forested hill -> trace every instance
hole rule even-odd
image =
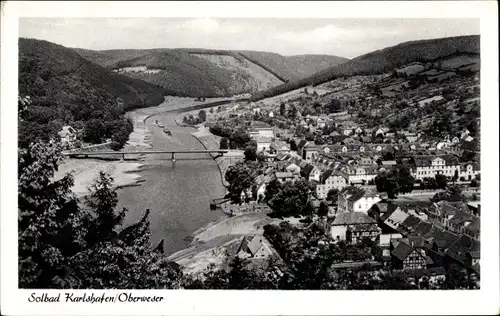
[[[345,77],[357,75],[364,75],[379,74],[391,71],[395,68],[414,62],[425,62],[436,61],[442,58],[462,53],[469,54],[480,54],[480,39],[479,35],[473,35],[471,36],[463,36],[426,40],[412,41],[399,44],[395,46],[389,47],[366,54],[348,61],[318,72],[311,76],[284,84],[276,87],[253,94],[252,99],[257,100],[277,95],[303,87],[310,85],[316,85],[333,80],[340,77]]]
[[[72,50],[50,42],[31,39],[19,38],[19,96],[30,96],[32,101],[19,128],[19,138],[20,146],[38,137],[55,136],[62,126],[68,124],[76,128],[80,128],[102,132],[97,135],[86,133],[88,142],[96,143],[117,134],[124,119],[123,115],[125,110],[140,107],[156,106],[164,101],[164,95],[168,93],[164,88],[136,79],[117,74],[85,59]]]
[[[82,57],[109,69],[117,71],[133,78],[139,78],[151,83],[160,85],[177,94],[195,97],[212,97],[229,96],[245,93],[252,93],[274,87],[290,80],[294,80],[312,75],[318,71],[345,61],[346,59],[328,55],[304,55],[288,57],[273,53],[266,52],[219,50],[186,48],[178,49],[127,49],[95,51],[84,49],[74,48]]]

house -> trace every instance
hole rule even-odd
[[[377,176],[377,171],[376,166],[359,166],[353,165],[355,166],[344,166],[340,168],[341,173],[347,180],[348,184],[363,184],[373,179]]]
[[[327,169],[327,170],[323,172],[320,176],[319,182],[316,187],[316,195],[319,199],[323,199],[327,197],[328,192],[332,189],[337,189],[339,190],[347,186],[347,182],[345,178],[339,173],[331,169]]]
[[[241,258],[258,259],[264,259],[273,256],[273,252],[270,246],[265,237],[259,235],[255,235],[250,241],[249,238],[245,236],[243,239],[237,252],[237,256]]]
[[[312,144],[307,144],[302,150],[302,159],[303,159],[308,162],[311,162],[314,157],[318,155],[318,149],[316,145]]]
[[[63,126],[61,130],[61,131],[58,132],[59,137],[60,135],[61,143],[64,145],[72,145],[76,140],[77,136],[77,132],[73,127],[69,126]]]
[[[379,128],[375,131],[374,136],[375,137],[379,136],[379,135],[383,137],[385,137],[386,133],[390,130],[388,128],[382,127],[380,128]]]
[[[377,193],[365,191],[365,190],[355,187],[350,187],[344,190],[346,191],[340,193],[338,197],[338,212],[362,212],[366,214],[373,204],[374,204],[382,200]]]
[[[474,140],[474,138],[469,135],[463,139],[465,140],[463,141],[470,142]]]
[[[462,235],[452,244],[445,250],[445,260],[446,264],[456,263],[467,268],[471,268],[473,266],[473,262],[479,263],[480,249],[480,242],[469,237],[465,235]]]
[[[272,141],[272,138],[263,136],[257,136],[253,138],[256,141],[257,145],[257,152],[268,151],[270,150]]]
[[[286,172],[290,172],[294,174],[300,174],[301,168],[296,164],[292,162],[293,163],[289,163],[285,168]]]
[[[288,153],[291,151],[290,147],[286,142],[280,141],[273,141],[270,146],[271,150],[277,153]]]
[[[391,257],[391,252],[390,248],[391,242],[394,239],[400,239],[404,237],[400,234],[398,233],[395,233],[391,234],[381,234],[379,237],[379,247],[381,251],[379,255],[381,261],[386,262],[390,261]]]
[[[396,239],[391,241],[391,261],[393,269],[398,270],[405,270],[422,269],[426,268],[427,256],[425,250],[421,247],[415,247],[411,245],[411,241],[404,239]]]
[[[268,114],[269,117],[272,118],[274,117],[274,115],[273,111],[270,111]]]
[[[301,176],[305,178],[310,181],[315,180],[315,181],[319,181],[320,179],[321,170],[315,166],[314,166],[310,164],[306,164],[301,170],[300,172]]]
[[[361,242],[363,238],[367,237],[373,241],[377,239],[380,234],[380,229],[377,225],[376,221],[362,212],[351,212],[347,213],[339,213],[329,222],[330,230],[330,234],[331,238],[337,241],[343,240],[350,244],[355,244]]]
[[[410,172],[415,179],[421,179],[429,177],[434,177],[438,174],[442,174],[446,176],[451,179],[456,173],[460,174],[460,170],[461,166],[458,160],[458,158],[452,155],[443,155],[445,156],[425,157],[419,157],[415,159],[415,167],[410,168]]]
[[[409,214],[405,212],[398,206],[392,204],[388,204],[387,210],[384,214],[380,216],[379,221],[383,226],[383,228],[387,228],[386,230],[395,232],[399,232],[399,228],[401,224],[405,221]]]
[[[276,172],[275,175],[276,179],[281,183],[283,183],[287,181],[292,180],[296,177],[295,176],[292,172]]]
[[[256,122],[253,126],[253,128],[249,130],[249,133],[252,138],[256,136],[274,138],[274,129],[267,124],[262,122]]]

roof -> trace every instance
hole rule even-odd
[[[414,248],[404,242],[399,242],[397,246],[395,248],[391,253],[393,256],[402,261],[404,261],[414,250]]]
[[[480,243],[477,241],[465,235],[462,235],[453,243],[445,250],[445,254],[456,260],[460,262],[464,262],[468,253],[480,251]]]
[[[349,201],[354,202],[360,199],[365,195],[365,191],[363,190],[361,190],[353,194],[349,197],[348,198]]]
[[[255,122],[253,126],[256,129],[271,129],[271,128],[267,123],[261,122]]]
[[[343,212],[345,213],[340,213],[336,215],[332,223],[333,226],[342,225],[346,225],[367,224],[375,224],[376,222],[375,220],[364,213],[362,212]]]
[[[442,250],[447,248],[454,242],[458,239],[458,236],[450,232],[446,231],[444,231],[438,227],[434,226],[432,226],[431,230],[423,237],[430,243],[436,243],[437,246],[439,250]]]
[[[409,215],[401,224],[402,227],[409,231],[413,231],[416,227],[421,221],[421,219],[413,215],[409,214]]]
[[[426,233],[430,231],[433,225],[433,224],[429,222],[421,221],[416,227],[414,230],[415,233],[421,236],[425,235]]]
[[[272,142],[272,138],[270,137],[260,136],[256,136],[252,138],[258,143],[270,143]]]
[[[323,185],[325,183],[326,179],[328,179],[332,174],[334,170],[332,169],[328,169],[320,175],[320,181]]]
[[[301,172],[301,174],[305,177],[309,177],[310,174],[314,168],[314,166],[310,164],[306,164],[306,165],[302,167]]]
[[[295,175],[291,172],[276,172],[276,174],[275,174],[277,178],[291,178]]]

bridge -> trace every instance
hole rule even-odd
[[[230,152],[230,150],[217,149],[217,150],[159,150],[137,151],[79,151],[63,152],[63,155],[70,158],[74,158],[81,157],[88,158],[94,156],[116,156],[121,157],[121,159],[125,160],[125,155],[129,156],[132,155],[151,155],[164,154],[171,155],[171,160],[175,162],[175,154],[217,154],[221,155],[226,154]]]

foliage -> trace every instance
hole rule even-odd
[[[255,161],[257,158],[257,148],[253,146],[247,146],[244,151],[245,161]]]
[[[328,214],[329,209],[327,203],[323,201],[321,201],[319,207],[318,212],[318,216],[322,217],[326,217]]]
[[[201,122],[205,122],[206,120],[207,115],[205,110],[200,110],[198,114],[198,118],[199,118]]]
[[[337,203],[338,197],[339,192],[338,189],[333,188],[328,191],[327,194],[326,200],[329,201],[330,201],[335,204]]]
[[[447,184],[447,177],[445,175],[441,174],[436,174],[435,177],[437,188],[442,189],[446,188]]]
[[[278,193],[274,195],[268,203],[272,210],[279,216],[304,214],[308,209],[309,196],[314,189],[313,184],[304,179],[300,179],[295,181],[288,181],[284,183]]]
[[[225,137],[222,137],[220,141],[220,149],[228,149],[229,147],[229,139]]]
[[[19,41],[19,94],[31,96],[31,102],[19,127],[19,146],[26,148],[30,143],[38,140],[47,141],[51,138],[56,138],[62,126],[69,125],[75,127],[82,123],[87,140],[96,143],[108,138],[115,136],[117,143],[122,143],[121,128],[127,125],[123,115],[125,110],[140,107],[155,106],[164,101],[165,89],[134,79],[119,75],[86,60],[70,49],[49,42],[22,38]]]
[[[433,202],[438,202],[442,200],[450,202],[454,202],[461,201],[465,202],[467,201],[466,197],[462,194],[461,189],[457,186],[449,186],[444,191],[436,193],[431,200]]]
[[[159,251],[153,251],[150,246],[149,209],[139,222],[123,229],[122,222],[126,210],[114,213],[117,202],[116,193],[112,188],[113,179],[103,172],[90,187],[86,201],[86,207],[82,209],[76,197],[71,191],[73,180],[70,174],[56,180],[52,179],[62,158],[60,145],[53,141],[47,143],[34,143],[23,149],[19,149],[18,204],[19,210],[18,225],[19,287],[24,288],[137,288],[142,289],[179,287],[182,274],[176,265],[170,262]]]
[[[436,39],[405,42],[401,44],[372,52],[318,72],[311,76],[280,85],[266,90],[260,91],[252,96],[252,101],[257,101],[266,98],[281,94],[307,86],[312,85],[316,85],[339,78],[360,75],[368,75],[385,73],[403,65],[418,61],[422,62],[431,61],[460,53],[473,54],[479,54],[479,36],[460,36],[458,37],[452,37]]]
[[[251,188],[255,183],[255,179],[260,171],[259,166],[257,162],[240,162],[236,164],[229,166],[224,176],[229,185],[227,189],[228,189],[231,200],[236,203],[241,203],[241,195]]]

